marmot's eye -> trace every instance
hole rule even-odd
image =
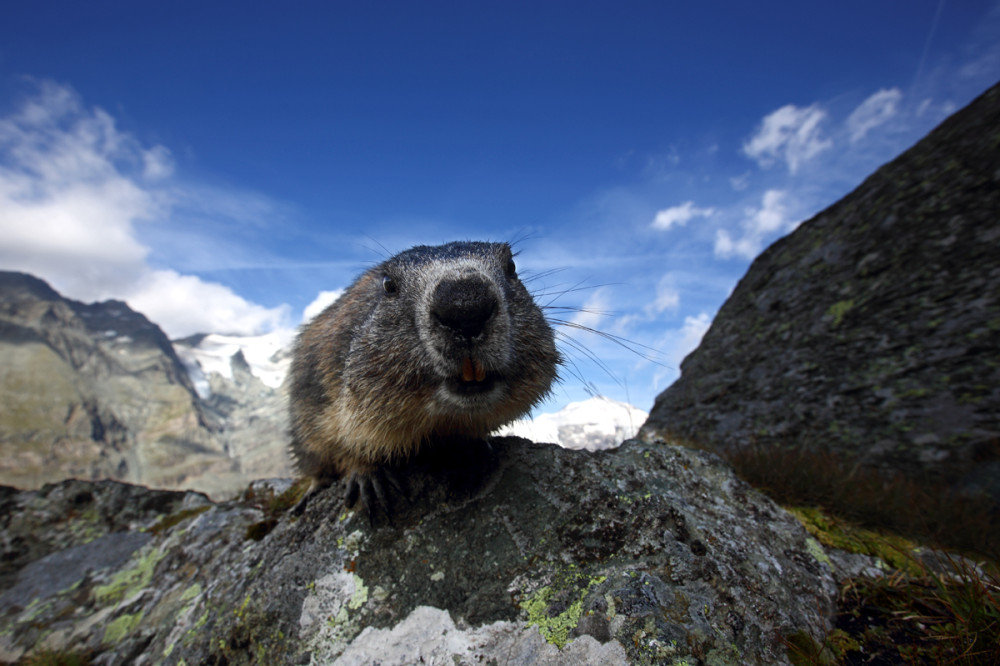
[[[509,259],[505,270],[507,278],[512,279],[517,277],[516,269],[516,265],[513,258]]]
[[[385,274],[382,279],[382,286],[385,293],[391,295],[396,294],[399,288],[393,278]]]

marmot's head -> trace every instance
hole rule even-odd
[[[511,249],[506,243],[457,242],[439,246],[418,246],[397,255],[370,270],[351,288],[366,290],[366,295],[354,294],[372,305],[355,333],[342,378],[347,389],[360,401],[373,405],[394,395],[406,403],[419,396],[430,420],[439,422],[435,429],[483,435],[529,411],[550,390],[559,360],[552,329],[518,277]]]

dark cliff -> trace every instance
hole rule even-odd
[[[681,377],[658,397],[644,430],[724,450],[748,445],[804,447],[829,451],[854,461],[919,477],[930,475],[968,490],[985,490],[1000,499],[1000,96],[998,85],[948,119],[915,146],[873,174],[848,195],[761,253],[720,311],[699,347],[683,361]]]

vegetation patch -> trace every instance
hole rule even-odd
[[[276,517],[292,508],[303,498],[310,487],[312,481],[307,478],[300,478],[281,493],[276,494],[272,488],[268,487],[263,490],[255,490],[252,486],[247,488],[243,495],[243,500],[257,506],[269,517]]]
[[[542,587],[523,603],[522,608],[528,613],[528,624],[537,626],[544,639],[561,649],[569,641],[569,633],[578,625],[583,613],[583,602],[592,587],[606,581],[606,576],[589,577],[580,572],[572,572],[559,578],[563,579],[552,586]]]
[[[793,513],[817,541],[826,546],[877,557],[888,565],[886,575],[880,578],[859,578],[846,581],[841,589],[834,629],[819,643],[802,631],[785,638],[789,658],[795,665],[872,664],[955,664],[972,666],[1000,664],[1000,580],[997,514],[994,504],[952,494],[943,484],[868,470],[829,453],[778,448],[750,447],[724,455],[740,476]],[[923,545],[954,549],[986,559],[976,567],[968,559],[952,556],[945,571],[932,571],[914,555]]]
[[[112,645],[118,644],[130,634],[138,628],[143,618],[143,612],[133,614],[129,614],[123,615],[117,618],[108,625],[104,633],[103,642]]]
[[[840,325],[844,317],[854,306],[854,300],[844,300],[833,304],[826,313],[833,318],[832,324],[835,328]]]
[[[919,567],[912,554],[917,547],[913,542],[901,537],[877,532],[859,527],[841,519],[831,516],[817,508],[808,508],[788,507],[787,510],[797,517],[811,534],[823,545],[865,555],[875,556],[894,568],[915,574]]]
[[[160,535],[172,527],[190,518],[200,515],[210,509],[210,505],[182,510],[165,517],[149,529],[152,534]]]
[[[855,461],[827,452],[779,447],[748,446],[739,450],[722,453],[740,477],[784,506],[821,508],[826,514],[872,530],[902,535],[919,543],[976,554],[996,562],[1000,560],[1000,511],[990,499],[964,496],[952,492],[947,485],[932,479],[917,479],[858,466]]]
[[[122,570],[107,584],[94,589],[94,597],[102,605],[116,604],[124,599],[149,586],[152,580],[155,567],[164,556],[158,549],[150,547],[145,555],[138,558],[132,567]]]
[[[786,638],[790,660],[796,665],[865,664],[871,663],[933,665],[994,666],[1000,662],[1000,580],[995,569],[976,568],[959,561],[952,561],[952,573],[936,573],[923,569],[915,575],[898,572],[880,579],[859,579],[847,582],[842,590],[834,629],[820,645],[801,632]]]

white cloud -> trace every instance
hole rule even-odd
[[[588,298],[579,311],[574,314],[570,321],[573,325],[599,329],[599,324],[606,321],[609,313],[610,301],[608,289],[602,287],[594,291]]]
[[[708,313],[702,312],[695,316],[686,316],[678,338],[673,350],[673,358],[679,366],[685,357],[699,345],[704,335],[710,327],[712,319]]]
[[[139,229],[150,224],[173,228],[177,221],[171,218],[172,203],[183,198],[181,188],[171,181],[174,167],[170,151],[162,146],[143,146],[129,134],[117,130],[114,119],[101,109],[86,109],[78,95],[69,88],[45,81],[37,83],[37,91],[11,114],[0,119],[0,263],[2,269],[27,271],[48,281],[64,295],[84,302],[112,298],[124,300],[176,337],[201,332],[259,333],[279,325],[288,315],[288,307],[266,308],[246,301],[226,287],[168,270],[155,270],[148,264],[151,249],[142,242]]]
[[[658,313],[677,308],[680,302],[680,292],[674,287],[673,280],[673,276],[668,273],[662,277],[657,286],[656,297],[651,307],[653,312]]]
[[[800,166],[820,153],[832,147],[832,140],[822,138],[820,125],[827,115],[818,105],[801,108],[791,105],[786,105],[766,116],[756,134],[743,144],[743,152],[763,167],[769,167],[776,162],[785,162],[790,173],[795,174]]]
[[[653,300],[644,304],[641,309],[619,317],[610,329],[615,335],[620,335],[626,338],[635,334],[637,327],[644,327],[651,322],[658,322],[662,314],[666,312],[676,312],[680,306],[681,298],[680,292],[675,285],[676,280],[673,273],[665,273],[657,284]]]
[[[174,165],[171,153],[168,148],[158,145],[142,152],[142,156],[144,165],[144,177],[150,180],[158,180],[170,177],[173,173]]]
[[[668,230],[675,225],[684,226],[690,220],[695,217],[709,217],[715,212],[713,208],[696,208],[691,200],[680,205],[661,210],[657,213],[651,225],[654,229]]]
[[[148,271],[126,297],[129,305],[155,322],[169,322],[168,336],[181,337],[200,332],[209,332],[236,335],[283,328],[288,318],[289,306],[267,308],[247,301],[223,285],[203,281],[196,276],[182,275],[170,270]]]
[[[723,258],[738,256],[753,259],[761,250],[766,239],[778,232],[788,232],[795,226],[789,219],[788,213],[787,192],[779,190],[767,190],[763,195],[760,208],[746,208],[744,221],[742,222],[743,236],[735,240],[728,230],[722,229],[717,231],[714,251],[716,256]]]
[[[897,114],[899,101],[902,97],[902,92],[897,88],[880,90],[869,97],[854,110],[846,120],[846,126],[850,136],[850,141],[854,143],[862,139],[871,130],[886,122]]]
[[[664,337],[659,347],[665,350],[664,365],[653,375],[654,386],[657,390],[667,382],[676,378],[679,373],[681,363],[688,354],[697,348],[712,322],[711,316],[704,311],[695,316],[686,316],[681,328],[669,331]]]
[[[302,322],[305,323],[309,321],[337,300],[343,294],[343,290],[336,290],[328,291],[324,290],[319,292],[317,296],[304,310]]]
[[[751,174],[750,170],[739,176],[733,177],[730,178],[730,184],[734,191],[745,191],[749,185]]]

